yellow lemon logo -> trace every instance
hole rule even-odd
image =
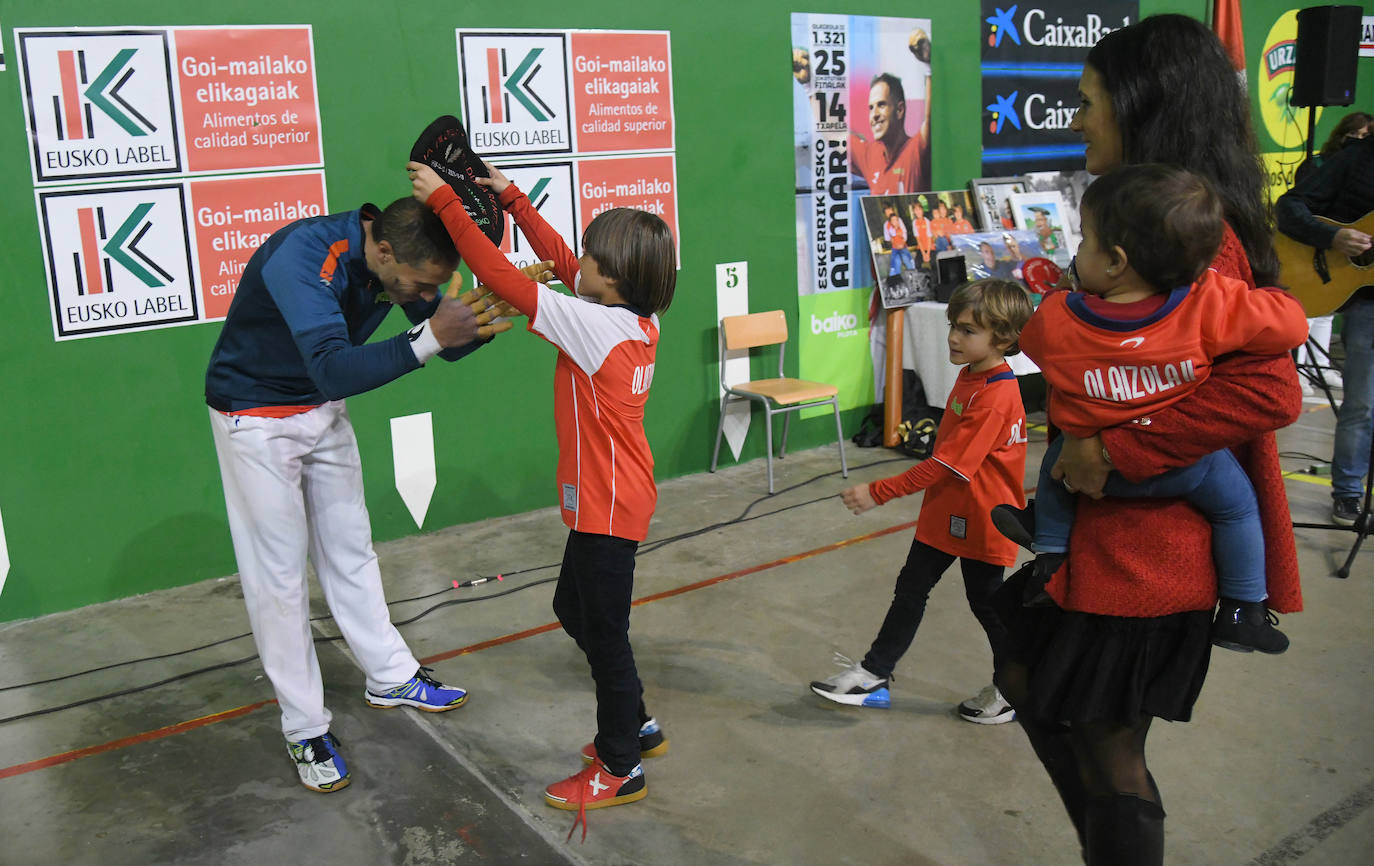
[[[1256,71],[1250,79],[1256,92],[1264,128],[1273,142],[1281,149],[1300,149],[1305,147],[1309,109],[1290,105],[1296,52],[1297,20],[1297,8],[1286,12],[1277,19],[1266,38]],[[1322,109],[1316,107],[1318,120]]]

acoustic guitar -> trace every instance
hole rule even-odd
[[[1331,249],[1320,251],[1277,231],[1274,242],[1280,265],[1279,284],[1288,290],[1300,302],[1309,319],[1334,313],[1354,292],[1365,286],[1374,285],[1374,247],[1353,258]],[[1338,228],[1352,228],[1368,234],[1374,234],[1374,210],[1352,223],[1342,223],[1322,217],[1316,217],[1319,221]],[[1325,266],[1325,274],[1319,270],[1319,266]]]

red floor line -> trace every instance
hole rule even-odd
[[[243,716],[265,706],[277,703],[272,699],[209,715],[101,744],[83,748],[0,769],[0,779],[48,768],[105,752],[167,737],[197,728]]]
[[[0,769],[0,779],[47,768],[105,752],[174,735],[197,728],[239,717],[276,701],[269,700],[199,718],[102,744],[72,751]],[[640,598],[632,602],[632,606],[639,606],[809,558],[859,543],[914,528],[914,520],[765,563]],[[419,661],[426,665],[542,634],[559,628],[559,623],[553,622],[423,658]]]
[[[854,544],[913,528],[916,521],[912,521],[761,564],[640,598],[631,603],[632,608],[741,577],[829,552]],[[556,621],[519,632],[513,633],[420,659],[422,664],[429,664],[512,642],[554,630],[560,627]]]

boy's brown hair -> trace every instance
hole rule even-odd
[[[950,324],[955,324],[965,310],[969,311],[974,322],[979,326],[992,332],[994,345],[1006,348],[1002,351],[1003,357],[1019,354],[1019,334],[1031,316],[1033,310],[1027,291],[1017,283],[1003,279],[989,278],[965,283],[954,291],[948,303],[947,318]]]
[[[1081,209],[1082,220],[1093,228],[1100,248],[1107,251],[1118,245],[1125,251],[1129,266],[1156,291],[1165,292],[1195,282],[1212,262],[1223,237],[1224,215],[1221,201],[1204,178],[1175,166],[1153,163],[1120,166],[1095,180],[1084,193]]]
[[[645,314],[660,313],[668,309],[673,298],[677,273],[675,240],[667,224],[657,216],[641,210],[626,208],[615,208],[597,215],[588,226],[583,237],[583,250],[595,260],[601,275],[615,281],[617,292],[631,306]]]

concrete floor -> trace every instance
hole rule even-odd
[[[854,518],[833,497],[842,487],[832,447],[795,454],[778,464],[780,494],[767,499],[762,461],[664,483],[650,538],[668,539],[748,514],[748,520],[661,546],[647,543],[638,563],[633,639],[648,702],[672,741],[669,754],[646,765],[650,796],[639,804],[592,812],[586,841],[563,842],[574,816],[543,805],[542,787],[578,769],[577,749],[591,736],[595,711],[588,671],[573,643],[551,624],[551,582],[566,533],[553,509],[439,531],[380,546],[389,598],[437,597],[392,605],[398,624],[444,599],[472,601],[435,610],[401,631],[439,677],[470,689],[469,704],[444,716],[366,708],[361,674],[341,641],[320,644],[328,697],[354,778],[349,789],[325,797],[300,788],[279,736],[277,708],[255,659],[138,692],[0,726],[0,864],[510,864],[1064,864],[1076,862],[1077,844],[1051,787],[1016,725],[985,727],[961,722],[953,706],[989,682],[990,656],[955,576],[938,586],[916,643],[898,668],[891,710],[841,708],[811,695],[806,683],[831,674],[833,650],[859,658],[879,625],[920,504],[914,497]],[[1374,640],[1374,541],[1360,554],[1349,581],[1329,576],[1354,540],[1351,534],[1303,530],[1298,534],[1308,611],[1282,620],[1293,648],[1280,658],[1217,651],[1192,724],[1156,725],[1148,752],[1168,809],[1167,861],[1174,864],[1356,864],[1374,859]],[[238,584],[233,577],[0,627],[0,719],[131,688],[253,655],[248,639],[34,687],[12,687],[105,664],[183,650],[248,631]],[[1331,450],[1332,412],[1313,401],[1307,414],[1280,437],[1282,450],[1325,457]],[[1325,521],[1330,492],[1320,479],[1294,477],[1288,485],[1295,521]],[[852,484],[901,471],[890,451],[849,449]],[[499,571],[507,580],[456,593],[450,581]],[[1313,459],[1293,456],[1285,468],[1303,470]],[[1044,439],[1032,441],[1031,466],[1037,465]]]

